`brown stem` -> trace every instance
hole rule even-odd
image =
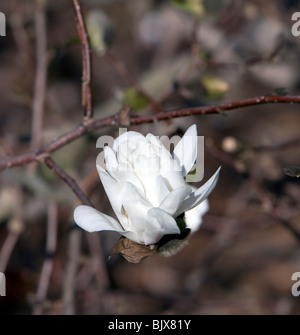
[[[76,16],[76,20],[77,28],[80,39],[82,46],[83,73],[82,76],[82,103],[84,110],[84,118],[88,120],[93,117],[92,91],[92,75],[91,56],[91,52],[90,41],[85,24],[79,2],[77,0],[73,0],[73,5],[75,10]]]
[[[50,157],[45,157],[44,162],[55,174],[71,188],[74,193],[81,201],[84,205],[86,205],[94,207],[92,203],[81,189],[75,180],[72,178],[63,170],[58,166],[55,163]]]
[[[185,108],[174,110],[166,111],[150,115],[131,115],[129,119],[131,125],[137,125],[147,123],[153,123],[159,121],[168,120],[173,118],[211,114],[216,114],[236,109],[265,104],[276,103],[290,103],[288,104],[300,103],[300,96],[263,95],[263,96],[250,98],[246,99],[218,105],[192,108]],[[67,133],[59,137],[51,142],[43,148],[35,152],[30,152],[23,154],[6,158],[0,160],[0,170],[23,165],[39,160],[44,155],[48,155],[80,137],[95,130],[106,127],[119,125],[119,115],[118,114],[102,119],[93,119],[86,123],[79,126]]]
[[[31,148],[34,149],[41,147],[42,135],[42,131],[44,111],[44,107],[46,91],[47,71],[47,38],[46,23],[45,10],[44,5],[38,5],[35,16],[35,23],[36,45],[36,55],[37,65],[36,70],[34,91],[33,106],[32,134]]]

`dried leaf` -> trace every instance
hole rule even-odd
[[[121,254],[127,261],[134,263],[138,263],[140,262],[151,255],[157,252],[157,246],[151,245],[152,246],[147,246],[139,244],[124,237],[121,237],[113,247],[111,250],[110,256],[117,254]]]

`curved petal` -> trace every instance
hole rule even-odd
[[[134,131],[128,131],[130,132],[125,132],[115,139],[113,146],[113,150],[116,152],[117,152],[120,145],[121,144],[125,142],[126,143],[127,141],[129,149],[132,150],[136,147],[136,143],[135,145],[137,139],[145,138],[142,134]],[[132,147],[133,145],[133,149]]]
[[[122,213],[122,198],[124,190],[120,187],[119,183],[108,173],[98,165],[97,166],[97,170],[105,191],[107,195],[113,210],[122,224],[125,230],[127,228],[126,224],[127,220],[126,216]]]
[[[80,205],[75,209],[74,214],[74,219],[77,225],[88,232],[92,232],[106,230],[115,231],[121,233],[125,232],[119,223],[113,218],[98,211],[90,206]]]
[[[160,173],[161,175],[165,180],[170,190],[171,191],[177,189],[177,188],[182,186],[186,186],[186,182],[183,177],[182,174],[181,168],[176,160],[170,159],[172,160],[167,161],[167,160],[162,163],[160,169]]]
[[[190,228],[192,232],[193,232],[197,231],[200,227],[202,223],[202,218],[209,210],[209,204],[208,199],[206,199],[197,206],[192,209],[185,212],[184,217],[185,222],[188,228]]]
[[[135,186],[139,191],[142,195],[144,192],[144,187],[142,183],[137,177],[136,175],[128,165],[128,169],[127,170],[123,169],[122,170],[110,171],[110,175],[118,182],[120,188],[124,189],[127,182],[129,182]]]
[[[199,204],[205,199],[207,198],[214,188],[215,187],[218,180],[219,174],[221,167],[218,168],[218,169],[210,179],[203,185],[194,192],[190,194],[190,196],[185,200],[182,203],[176,214],[176,216],[177,216],[184,212],[193,208]]]
[[[109,147],[110,146],[105,146],[103,150],[104,150],[104,155],[105,159],[106,169],[108,171],[113,171],[117,169],[118,167],[118,162],[114,150]]]
[[[174,218],[161,209],[156,207],[148,210],[146,221],[147,221],[146,228],[144,234],[144,239],[145,245],[154,244],[158,242],[164,235],[171,234],[180,234],[180,230]]]
[[[172,155],[174,159],[177,159],[181,168],[183,177],[185,177],[189,172],[192,168],[195,163],[197,155],[197,129],[195,124],[191,126],[190,126],[182,138],[176,146],[174,150]]]
[[[139,243],[144,243],[143,239],[146,223],[146,218],[148,210],[152,207],[140,194],[134,185],[130,183],[126,183],[125,189],[122,201],[124,209],[128,218],[129,227],[125,228],[136,233],[139,239]]]
[[[173,191],[168,194],[160,204],[159,207],[169,214],[173,216],[177,211],[184,199],[191,193],[192,193],[192,189],[190,186],[186,185],[187,186],[182,186]]]
[[[151,203],[152,207],[158,207],[162,199],[162,196],[166,196],[169,191],[164,179],[160,176],[159,171],[159,157],[155,156],[148,158],[142,155],[137,157],[135,168],[136,166],[135,172],[140,181],[142,185],[144,190],[142,195]]]

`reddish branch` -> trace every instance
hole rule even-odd
[[[256,97],[218,105],[192,108],[186,108],[175,110],[166,111],[159,113],[148,115],[130,115],[129,120],[131,125],[136,125],[146,123],[153,123],[159,121],[180,117],[201,115],[208,114],[215,114],[240,108],[272,103],[300,103],[300,96],[265,95],[265,96]],[[120,125],[118,114],[112,116],[101,119],[92,119],[67,133],[55,139],[47,145],[39,150],[30,152],[23,154],[6,158],[0,160],[0,171],[12,167],[25,165],[35,161],[39,161],[45,156],[59,149],[69,143],[86,134],[101,128]]]
[[[46,157],[44,161],[45,164],[62,180],[71,188],[74,193],[81,201],[84,205],[92,206],[93,208],[93,205],[86,195],[79,186],[76,181],[72,178],[63,170],[58,166],[56,164],[50,157]]]
[[[77,28],[82,47],[83,72],[82,77],[82,103],[84,110],[84,118],[89,119],[93,116],[92,93],[92,81],[91,58],[91,50],[89,37],[87,31],[80,6],[77,0],[73,0],[73,3],[76,14],[76,20]]]

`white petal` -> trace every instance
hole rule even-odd
[[[123,169],[122,170],[110,171],[110,175],[118,182],[120,188],[124,189],[127,182],[129,182],[135,186],[139,191],[142,195],[144,192],[144,187],[140,180],[138,179],[136,175],[128,165],[128,169],[127,170]]]
[[[197,206],[190,210],[186,211],[184,216],[185,222],[188,228],[190,228],[192,232],[193,232],[197,231],[200,227],[202,223],[202,218],[209,210],[209,204],[208,199],[206,199]]]
[[[118,167],[118,163],[115,152],[109,146],[105,146],[104,149],[104,155],[105,159],[106,169],[108,171],[116,170]]]
[[[176,146],[173,152],[172,156],[177,159],[182,170],[182,174],[184,178],[189,172],[192,168],[195,163],[197,155],[197,130],[196,125],[191,125],[193,126],[189,127],[182,138]]]
[[[115,231],[120,233],[124,233],[124,229],[122,229],[121,225],[113,218],[100,212],[93,208],[89,206],[81,205],[76,208],[74,212],[74,219],[77,225],[89,232],[99,231],[106,230]]]
[[[146,139],[152,144],[150,145],[154,145],[158,147],[159,149],[162,144],[160,140],[159,141],[158,137],[150,133],[149,133],[146,135]]]
[[[156,156],[147,158],[141,154],[137,159],[135,172],[137,175],[143,186],[144,191],[142,195],[151,203],[152,207],[158,207],[163,198],[162,197],[167,195],[169,192],[168,188],[164,180],[159,173],[159,157]]]
[[[116,153],[118,150],[120,145],[124,143],[127,143],[128,147],[129,150],[133,150],[136,146],[136,143],[138,139],[146,138],[142,135],[143,134],[134,131],[130,131],[124,133],[115,139],[113,146],[113,149]]]
[[[147,223],[145,232],[144,237],[145,245],[154,244],[158,242],[164,235],[171,234],[180,234],[180,231],[174,218],[161,209],[159,208],[151,208],[147,214]]]
[[[219,167],[219,168],[211,178],[203,185],[194,192],[190,194],[190,196],[185,200],[182,203],[176,214],[176,216],[177,216],[184,212],[193,208],[199,204],[204,200],[207,198],[214,188],[215,187],[218,180],[219,174],[221,167]]]
[[[127,183],[123,195],[122,203],[128,217],[129,230],[135,232],[139,238],[140,243],[143,243],[143,238],[146,225],[146,219],[148,210],[152,207],[141,195],[135,187],[135,186],[130,183]]]
[[[173,159],[168,161],[166,160],[163,162],[160,168],[160,173],[161,175],[165,180],[170,190],[171,191],[177,189],[177,188],[182,186],[186,186],[186,182],[183,177],[182,174],[181,168],[176,160],[173,160]]]
[[[163,200],[170,192],[166,184],[164,179],[159,175],[155,176],[155,174],[154,173],[152,177],[146,175],[144,179],[142,179],[143,181],[144,190],[145,194],[145,198],[148,200],[152,207],[159,207],[159,206]]]
[[[97,166],[98,173],[99,175],[105,191],[111,204],[112,208],[125,229],[127,229],[126,224],[127,220],[126,216],[122,213],[122,199],[124,190],[121,188],[119,184],[114,178],[98,165]]]
[[[169,214],[173,216],[175,214],[185,198],[191,193],[192,193],[192,189],[190,186],[186,185],[187,186],[182,186],[171,192],[166,196],[159,206],[159,208],[163,209],[165,211]]]

